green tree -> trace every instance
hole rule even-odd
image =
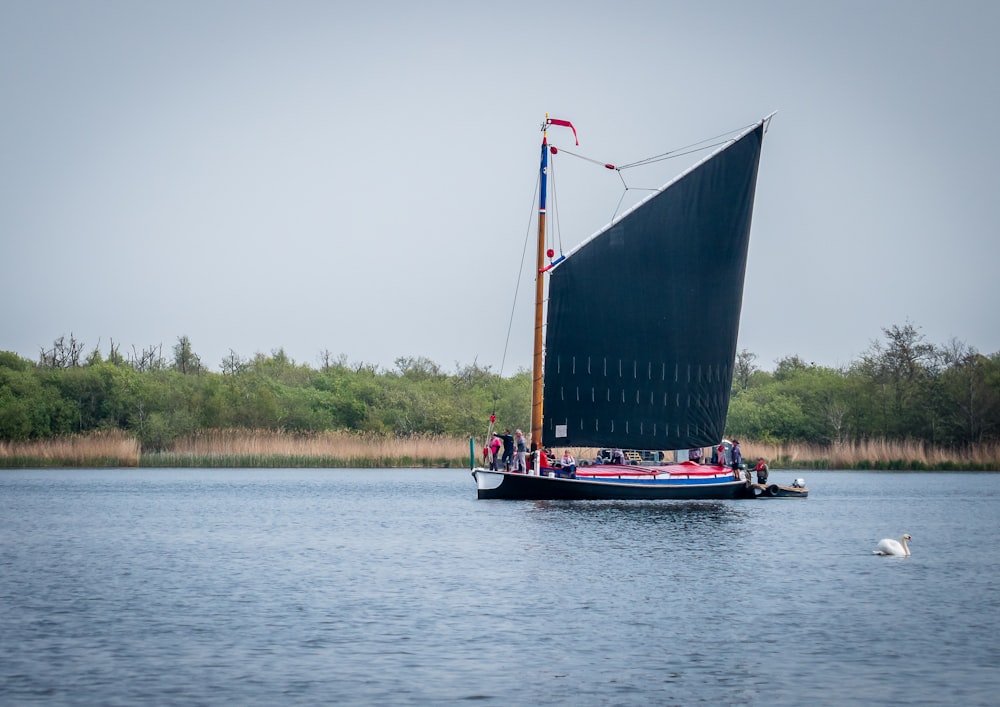
[[[974,348],[953,341],[951,347],[942,351],[942,358],[946,367],[940,377],[941,399],[941,409],[946,442],[961,446],[981,443],[992,437],[996,438],[1000,427],[1000,355],[995,354],[992,358],[980,355]]]
[[[928,365],[934,357],[934,347],[925,342],[917,327],[908,322],[902,326],[895,325],[883,329],[885,343],[875,340],[862,356],[860,364],[855,370],[868,380],[875,394],[876,412],[880,436],[887,437],[923,436],[926,408],[923,404],[929,377]]]
[[[6,366],[0,361],[0,440],[20,441],[39,436],[48,428],[47,420],[41,419],[44,415],[41,403],[42,395],[41,387],[36,377],[29,371]]]
[[[186,335],[178,338],[178,343],[174,345],[173,350],[174,360],[173,365],[173,369],[183,374],[196,374],[202,372],[202,365],[199,357],[194,351],[190,340]]]
[[[735,362],[733,384],[736,389],[742,391],[746,391],[750,384],[751,379],[754,373],[759,370],[755,363],[757,356],[745,348],[737,353]]]

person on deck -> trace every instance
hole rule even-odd
[[[502,442],[497,434],[493,432],[493,437],[490,443],[490,448],[492,455],[490,465],[490,470],[498,470],[498,462],[500,459],[500,450],[502,446]]]
[[[757,463],[755,469],[758,484],[763,485],[767,484],[768,472],[768,467],[763,457],[758,457]]]
[[[498,435],[503,445],[502,463],[504,471],[511,471],[514,449],[514,438],[510,433],[509,429],[506,429],[503,435]]]
[[[732,454],[732,467],[734,471],[738,470],[742,464],[742,460],[740,444],[739,440],[734,440],[731,452]]]
[[[703,452],[702,448],[691,448],[688,453],[688,459],[693,462],[700,464],[702,459]]]
[[[521,429],[517,429],[516,432],[516,465],[515,470],[523,473],[527,472],[526,456],[528,448],[526,440]]]
[[[566,474],[568,474],[569,478],[576,478],[576,461],[573,455],[568,450],[564,450],[563,456],[561,460],[561,467]]]

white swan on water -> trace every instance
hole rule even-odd
[[[882,539],[878,544],[877,548],[872,554],[887,556],[910,556],[910,551],[906,541],[913,540],[909,534],[904,534],[900,542],[893,539]]]

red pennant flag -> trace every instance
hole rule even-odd
[[[557,119],[552,119],[550,118],[546,120],[548,124],[561,126],[565,127],[569,127],[573,132],[576,145],[579,145],[577,134],[575,128],[570,121]]]

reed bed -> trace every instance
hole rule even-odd
[[[141,446],[136,439],[119,430],[106,430],[83,435],[75,435],[43,440],[19,442],[0,442],[0,468],[74,467],[137,467],[141,458]]]
[[[0,468],[83,467],[168,467],[213,468],[247,467],[266,468],[466,468],[469,463],[469,438],[434,436],[391,437],[347,432],[300,434],[269,430],[208,430],[177,440],[167,451],[143,453],[139,441],[122,431],[112,430],[29,442],[0,442]],[[762,455],[773,469],[916,470],[945,471],[949,470],[1000,471],[1000,442],[958,450],[932,446],[916,441],[872,440],[825,445],[801,443],[774,444],[742,439],[741,448],[749,467]],[[570,448],[578,462],[595,458],[597,448]],[[481,442],[476,443],[476,463],[481,463]],[[563,447],[551,450],[560,458]]]
[[[143,455],[141,465],[149,467],[294,467],[331,468],[391,468],[426,467],[441,468],[468,466],[468,441],[449,437],[433,436],[392,437],[332,431],[308,434],[298,434],[269,430],[209,430],[179,439],[167,451]]]
[[[836,442],[829,445],[800,443],[770,444],[751,441],[741,441],[741,448],[748,465],[759,457],[764,457],[771,468],[837,469],[852,470],[926,470],[943,471],[952,470],[993,471],[1000,470],[1000,443],[989,443],[963,449],[955,449],[929,445],[919,441],[874,439],[870,440]]]
[[[742,457],[747,466],[753,468],[758,457],[763,457],[772,469],[900,470],[921,471],[995,471],[1000,470],[1000,443],[985,444],[962,450],[934,446],[911,440],[891,440],[878,439],[853,442],[842,442],[825,445],[796,442],[780,444],[741,440]],[[569,448],[578,461],[594,459],[599,449],[595,448]],[[556,459],[561,456],[563,448],[552,449]],[[710,458],[712,448],[706,448],[706,459]]]

